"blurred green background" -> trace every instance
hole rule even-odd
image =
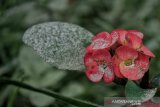
[[[156,57],[151,61],[150,74],[150,78],[159,73],[160,65],[160,59],[159,55],[160,51],[160,1],[158,0],[34,0],[36,1],[28,0],[1,0],[0,3],[0,76],[5,76],[16,80],[25,82],[31,85],[41,88],[46,88],[57,92],[63,95],[77,98],[90,101],[99,104],[104,104],[104,97],[115,96],[124,96],[124,87],[114,84],[106,84],[102,82],[96,84],[88,81],[84,73],[82,72],[71,72],[59,70],[44,62],[34,51],[23,44],[21,39],[26,29],[35,24],[43,22],[52,21],[60,21],[73,23],[81,26],[87,29],[95,34],[99,32],[106,31],[110,32],[114,29],[119,28],[130,29],[134,29],[139,30],[144,33],[144,44],[146,45],[155,53]],[[75,107],[64,102],[39,94],[13,87],[9,86],[4,86],[0,85],[0,107]]]

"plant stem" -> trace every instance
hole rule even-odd
[[[119,85],[125,86],[127,82],[127,79],[115,78],[114,80],[114,84],[115,83]]]
[[[140,83],[140,87],[144,89],[150,88],[149,87],[149,70],[148,70],[143,77]]]
[[[77,99],[63,96],[55,92],[52,92],[48,90],[35,88],[35,87],[28,85],[24,83],[13,80],[8,79],[3,77],[0,77],[0,84],[9,85],[11,85],[19,87],[30,90],[31,91],[32,91],[44,94],[50,96],[54,98],[56,98],[63,101],[71,104],[76,106],[83,107],[103,107],[100,105],[98,105],[90,102]]]

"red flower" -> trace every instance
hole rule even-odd
[[[121,29],[116,29],[118,30],[115,30],[111,33],[117,33],[119,37],[118,43],[122,45],[130,47],[140,52],[142,52],[142,53],[151,57],[155,57],[153,53],[146,47],[143,45],[142,40],[144,35],[142,35],[144,34],[140,32],[135,30],[127,30],[129,31]]]
[[[115,76],[119,78],[127,78],[130,80],[137,80],[141,79],[148,70],[149,68],[149,58],[154,57],[154,55],[148,48],[144,46],[142,40],[144,36],[141,32],[134,30],[128,30],[119,29],[112,31],[110,35],[108,32],[102,32],[98,34],[94,37],[92,39],[92,43],[86,49],[86,53],[84,59],[84,63],[86,67],[86,74],[89,79],[90,80],[94,82],[99,82],[103,77],[103,80],[107,83],[109,83],[113,81]],[[111,56],[110,52],[112,53],[113,57]]]
[[[86,74],[90,81],[91,80],[93,82],[99,82],[103,77],[103,80],[107,83],[109,83],[113,81],[114,79],[114,75],[111,64],[111,56],[109,52],[105,49],[101,50],[103,49],[97,50],[92,50],[91,52],[90,47],[86,48],[90,50],[85,54],[84,61],[84,63],[86,67]]]
[[[145,55],[141,53],[139,53],[135,50],[129,47],[125,46],[122,46],[118,48],[117,49],[114,56],[113,57],[113,65],[114,71],[116,76],[122,78],[124,77],[129,79],[130,80],[136,80],[141,79],[144,75],[146,71],[147,73],[149,66],[149,56]]]
[[[93,37],[91,46],[93,50],[94,49],[109,49],[118,39],[118,35],[111,35],[107,32],[102,32],[98,34],[94,37]]]

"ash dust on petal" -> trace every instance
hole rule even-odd
[[[113,73],[111,69],[108,67],[105,69],[106,74],[110,77],[113,77]]]
[[[145,71],[139,68],[139,71],[137,73],[137,78],[139,78],[139,79],[143,77],[145,73]]]
[[[99,65],[99,70],[103,75],[105,71],[106,71],[103,65]]]
[[[103,49],[109,46],[110,42],[108,40],[108,42],[102,39],[98,39],[94,41],[91,45],[93,48],[94,49]]]
[[[108,66],[105,70],[106,70],[104,74],[104,78],[103,76],[104,82],[109,83],[111,83],[114,79],[114,74],[112,70],[112,68],[111,70]]]
[[[90,79],[93,81],[97,81],[101,80],[102,76],[101,75],[103,74],[99,74],[98,73],[90,75]]]
[[[112,44],[114,44],[118,39],[118,33],[116,32],[114,32],[112,36]]]
[[[149,63],[143,62],[139,62],[139,64],[137,65],[142,72],[144,72],[148,71],[149,67]]]

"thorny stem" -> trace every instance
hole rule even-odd
[[[52,92],[48,90],[42,89],[37,88],[26,84],[21,82],[17,81],[2,77],[0,77],[0,84],[7,85],[12,85],[18,87],[19,87],[32,91],[44,94],[48,96],[50,96],[54,98],[56,98],[63,101],[79,107],[103,107],[100,105],[98,105],[90,102],[77,99],[63,96],[55,92]]]

